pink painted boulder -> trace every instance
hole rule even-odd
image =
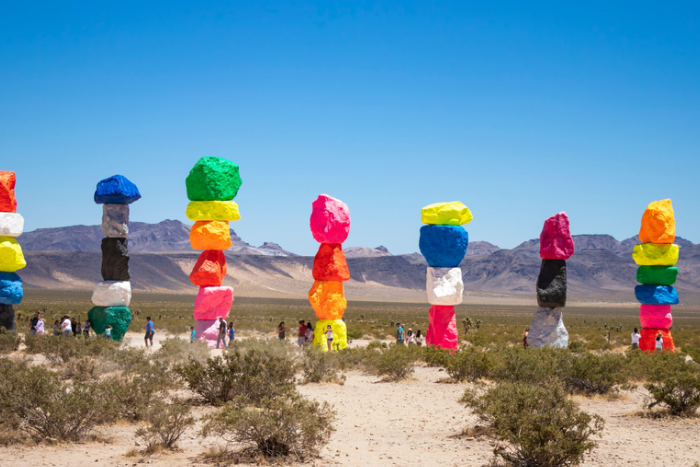
[[[195,328],[196,338],[198,340],[204,341],[211,348],[215,348],[218,336],[219,328],[218,320],[214,319],[215,320],[196,320]]]
[[[429,312],[429,324],[426,336],[426,345],[440,347],[444,349],[458,350],[458,333],[454,306],[433,305]]]
[[[642,328],[650,328],[667,329],[671,328],[673,320],[672,321],[671,305],[652,305],[642,304],[640,310],[640,320]]]
[[[233,288],[221,286],[210,286],[206,287],[201,287],[195,301],[195,305],[193,317],[197,320],[215,320],[221,317],[225,319],[228,317],[234,299],[233,294]]]
[[[569,218],[565,212],[560,212],[546,220],[540,237],[540,255],[542,259],[568,260],[574,253],[574,242],[570,233],[569,222]]]
[[[348,237],[350,226],[350,217],[348,205],[339,200],[322,193],[312,204],[312,212],[310,222],[310,226],[314,239],[320,243],[331,243],[342,244]]]

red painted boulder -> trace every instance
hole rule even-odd
[[[312,212],[310,220],[310,226],[314,239],[320,243],[343,243],[348,237],[350,225],[350,217],[348,205],[339,200],[322,193],[312,204]]]
[[[194,285],[202,287],[213,286],[220,286],[227,272],[226,260],[223,252],[216,250],[205,250],[199,257],[189,277],[191,281]]]
[[[322,243],[314,259],[313,270],[312,272],[314,280],[321,281],[346,281],[350,279],[350,275],[345,256],[342,250],[342,246],[337,243]]]
[[[15,189],[16,177],[15,172],[9,171],[0,171],[0,212],[16,212],[17,204],[15,196]]]
[[[233,292],[233,288],[229,287],[200,287],[200,290],[195,300],[195,307],[193,317],[197,320],[214,320],[220,317],[227,318],[234,300]]]
[[[641,326],[644,328],[670,329],[673,323],[671,305],[654,305],[642,304],[640,310],[640,318]]]
[[[454,306],[433,305],[429,312],[429,324],[426,336],[426,345],[439,347],[445,349],[458,350],[458,333]]]
[[[672,336],[670,330],[666,329],[652,328],[642,328],[641,333],[641,337],[639,343],[639,347],[641,351],[651,352],[655,351],[655,340],[660,331],[662,335],[664,350],[674,352],[675,354],[675,348]]]
[[[570,233],[569,222],[569,218],[565,212],[560,212],[546,220],[540,237],[540,255],[542,259],[546,259],[567,260],[574,254],[574,244],[573,239]]]

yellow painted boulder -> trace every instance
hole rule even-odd
[[[318,318],[322,320],[336,320],[343,317],[344,311],[347,307],[347,302],[344,295],[343,283],[334,281],[315,281],[308,295],[309,300]]]
[[[666,200],[657,201],[650,203],[643,214],[639,236],[641,243],[672,244],[675,239],[675,219],[671,199],[664,199]]]
[[[26,263],[21,247],[15,239],[11,237],[0,237],[0,272],[14,272],[25,267]]]
[[[196,250],[217,250],[221,251],[230,248],[232,244],[230,236],[230,231],[228,222],[224,221],[197,221],[192,228],[189,236],[192,248]]]
[[[188,204],[186,211],[187,218],[192,221],[237,221],[241,219],[237,203],[230,201],[193,201]]]
[[[328,351],[327,328],[330,324],[333,334],[333,340],[331,343],[331,350],[341,350],[347,347],[347,330],[345,322],[341,319],[331,320],[321,319],[315,324],[313,345],[318,346],[322,351]]]
[[[641,266],[673,266],[677,263],[679,256],[679,249],[678,245],[672,244],[664,244],[644,243],[635,246],[633,252],[633,258],[636,263]]]
[[[421,219],[424,224],[435,225],[465,225],[472,221],[473,217],[471,211],[462,203],[457,201],[455,202],[435,203],[421,209]]]

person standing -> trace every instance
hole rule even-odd
[[[219,323],[216,348],[219,349],[219,343],[223,343],[222,347],[226,347],[226,335],[227,325],[223,318],[219,317],[218,319]]]
[[[523,337],[523,345],[525,349],[527,349],[529,345],[528,342],[529,331],[530,329],[531,328],[527,327],[524,332]]]
[[[406,335],[406,340],[408,345],[413,344],[415,344],[415,337],[411,328],[409,328]]]
[[[60,328],[62,332],[63,336],[68,337],[71,335],[72,331],[71,322],[68,316],[64,316],[63,321]]]
[[[656,337],[655,342],[655,351],[662,351],[664,350],[663,337],[662,333],[660,332],[659,332]]]
[[[285,323],[283,320],[278,326],[277,330],[278,334],[278,337],[280,341],[285,340],[286,336],[286,332]]]
[[[333,334],[332,328],[330,324],[329,326],[328,324],[326,332],[327,344],[328,350],[330,351],[332,350]]]
[[[194,344],[196,336],[196,332],[194,327],[191,326],[190,329],[191,330],[190,337],[190,344]]]
[[[639,343],[641,336],[638,331],[638,328],[634,328],[634,332],[631,335],[631,348],[634,349],[639,349]]]
[[[35,328],[36,332],[35,335],[40,336],[44,336],[45,332],[45,319],[40,315],[39,314],[38,319]]]
[[[145,344],[147,348],[149,345],[149,340],[150,342],[151,349],[153,345],[154,328],[154,324],[152,321],[150,316],[147,316],[146,331],[144,341],[145,339]]]
[[[401,324],[402,323],[397,323],[396,341],[397,345],[403,345],[404,343],[404,330]]]
[[[39,319],[39,312],[35,312],[30,322],[30,327],[29,331],[31,336],[36,336],[37,332],[36,326]]]
[[[307,329],[307,325],[306,327],[305,321],[301,320],[300,322],[299,320],[298,341],[298,345],[302,348],[305,344]]]
[[[74,337],[76,336],[77,332],[77,324],[74,318],[71,318],[70,320],[72,333]]]
[[[111,335],[112,327],[109,325],[107,325],[105,329],[105,337],[106,339],[111,341]]]
[[[231,346],[235,338],[235,332],[233,322],[229,322],[228,332],[229,338],[229,344],[227,345]]]
[[[54,333],[52,334],[55,336],[59,336],[60,334],[60,327],[59,320],[57,320],[54,322],[53,329]]]
[[[85,321],[83,325],[83,335],[85,339],[89,338],[90,326],[90,321],[89,319]]]
[[[416,341],[417,346],[420,347],[423,345],[423,338],[421,330],[417,330],[415,339]]]

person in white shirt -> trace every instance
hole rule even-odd
[[[72,333],[72,329],[71,322],[69,317],[65,316],[61,324],[61,330],[64,336],[69,337]]]
[[[42,315],[37,315],[39,316],[37,322],[35,326],[37,336],[44,336],[45,332],[45,320]]]
[[[309,322],[307,326],[306,337],[306,339],[307,343],[311,343],[314,339],[314,331],[311,322]]]
[[[415,336],[411,328],[409,328],[407,334],[406,333],[407,341],[407,345],[410,344],[414,344],[416,343],[415,338]]]
[[[664,350],[663,337],[661,332],[659,332],[656,337],[655,344],[655,350],[658,351],[662,351]]]
[[[639,341],[641,337],[639,333],[637,328],[634,328],[634,332],[631,335],[631,348],[634,349],[639,349]]]
[[[326,333],[328,350],[330,351],[332,350],[333,334],[332,328],[329,324],[327,327]]]

